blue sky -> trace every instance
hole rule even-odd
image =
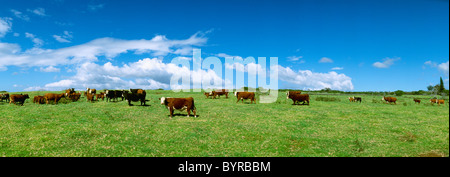
[[[440,0],[420,1],[352,1],[348,0],[288,1],[200,1],[115,1],[87,0],[83,1],[65,0],[0,0],[0,77],[4,80],[0,84],[0,90],[15,91],[44,90],[60,90],[73,87],[81,90],[87,87],[114,89],[136,87],[148,89],[163,88],[169,89],[169,80],[173,75],[203,74],[210,78],[228,80],[216,73],[205,71],[185,70],[170,65],[171,60],[176,57],[192,58],[192,49],[201,49],[201,57],[217,56],[224,62],[224,57],[278,57],[279,87],[284,88],[317,90],[327,87],[338,90],[351,91],[365,91],[426,90],[427,85],[439,83],[439,77],[443,77],[447,89],[449,81],[449,2]]]

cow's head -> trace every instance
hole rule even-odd
[[[237,91],[236,92],[235,90],[234,95],[237,96]]]
[[[161,105],[165,104],[165,100],[166,98],[165,97],[161,97],[160,99],[161,101]]]
[[[24,94],[24,98],[26,99],[30,97],[29,96],[28,94]]]

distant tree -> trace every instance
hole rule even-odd
[[[429,85],[427,88],[428,91],[432,92],[434,88],[432,85]]]
[[[394,92],[396,96],[402,96],[405,92],[401,90],[398,90]]]
[[[438,93],[443,93],[445,89],[444,87],[444,83],[443,82],[442,77],[440,77],[440,83]]]

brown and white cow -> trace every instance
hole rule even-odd
[[[65,97],[66,93],[57,94],[53,93],[47,93],[45,94],[44,95],[44,99],[46,100],[46,104],[49,104],[49,101],[54,101],[55,103],[56,104],[57,104],[59,100],[63,97]]]
[[[288,92],[287,97],[287,99],[292,99],[293,101],[293,105],[295,105],[297,103],[302,102],[302,104],[305,104],[306,101],[308,106],[310,102],[309,94],[305,94],[291,93]]]
[[[445,100],[441,99],[430,99],[430,102],[433,103],[437,103],[438,105],[446,103],[445,102]]]
[[[397,98],[393,97],[385,97],[385,95],[382,99],[382,101],[385,101],[387,103],[392,103],[392,101],[395,105],[396,104]]]
[[[96,100],[98,101],[100,97],[102,100],[103,101],[105,97],[105,93],[101,92],[99,93],[101,94],[95,94],[96,96]]]
[[[72,88],[65,90],[65,96],[67,97],[75,93],[76,93],[74,89],[75,88]]]
[[[169,109],[170,113],[170,119],[171,117],[172,119],[174,110],[182,111],[187,110],[187,117],[191,116],[190,115],[190,111],[192,110],[194,114],[194,117],[198,117],[196,115],[196,108],[194,103],[194,99],[192,97],[186,98],[178,98],[162,97],[161,99],[160,97],[161,103],[161,105],[164,105]]]
[[[9,104],[14,103],[14,104],[19,103],[21,105],[23,105],[25,101],[25,100],[29,98],[29,95],[27,94],[21,95],[23,94],[14,94],[10,95],[10,100]]]
[[[354,97],[348,97],[348,98],[350,102],[354,102],[355,101]]]
[[[94,94],[95,96],[96,92],[96,89],[87,88],[86,91],[86,93]]]
[[[92,93],[86,92],[86,96],[87,102],[92,102],[96,100],[94,100],[95,96],[95,93]]]
[[[205,94],[206,98],[209,98],[210,96],[214,96],[210,93],[212,92],[204,92],[204,96]]]
[[[221,95],[225,95],[227,99],[228,97],[228,90],[226,89],[223,89],[219,90],[214,90],[210,92],[210,96],[211,94],[215,100],[216,96],[219,96],[219,99]]]
[[[419,99],[413,98],[414,102],[420,104],[421,102],[421,100]]]
[[[69,99],[73,101],[74,102],[79,100],[81,96],[81,93],[74,93],[70,95],[69,94]]]
[[[236,92],[234,93],[237,98],[237,102],[235,103],[238,103],[241,99],[243,104],[244,99],[249,99],[251,100],[250,104],[251,103],[255,102],[256,105],[256,100],[255,93],[253,92]]]

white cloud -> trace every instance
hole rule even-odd
[[[438,65],[438,70],[444,73],[448,78],[449,72],[449,61],[445,62],[447,63],[442,63]]]
[[[45,12],[45,9],[43,8],[37,8],[33,10],[29,9],[27,9],[27,11],[37,15],[40,16],[47,16]]]
[[[322,57],[319,61],[319,63],[333,63],[333,60],[327,57]]]
[[[94,11],[104,8],[105,4],[97,4],[95,5],[88,5],[88,9],[92,11]]]
[[[56,40],[61,43],[69,43],[72,42],[68,40],[73,38],[72,32],[66,31],[65,32],[64,30],[63,35],[53,35],[53,36],[55,39]]]
[[[343,70],[345,68],[341,67],[334,67],[330,70]]]
[[[297,61],[303,58],[303,56],[291,56],[287,57],[288,59],[288,61]]]
[[[389,68],[392,64],[393,66],[394,62],[400,60],[400,58],[399,57],[395,58],[391,58],[387,57],[388,58],[384,58],[383,61],[384,62],[377,62],[373,63],[373,66],[377,68]]]
[[[14,16],[20,19],[27,21],[31,20],[30,19],[27,15],[25,15],[21,12],[17,10],[13,9],[9,10],[14,14]]]
[[[339,74],[333,71],[326,73],[316,73],[309,70],[301,70],[295,71],[288,67],[284,67],[277,65],[276,67],[270,68],[278,71],[279,80],[281,80],[290,83],[292,87],[304,90],[319,90],[325,88],[330,88],[334,90],[340,90],[347,91],[355,89],[350,78],[344,74]]]
[[[8,33],[11,29],[12,25],[12,19],[7,17],[2,17],[4,18],[0,18],[0,38],[5,36],[7,32]]]
[[[83,44],[57,49],[45,49],[39,48],[44,42],[31,33],[26,33],[26,37],[32,39],[35,44],[34,48],[23,51],[15,44],[1,43],[5,46],[0,46],[0,50],[6,55],[0,55],[0,67],[15,66],[25,67],[42,66],[50,66],[78,64],[88,62],[95,62],[99,56],[104,56],[110,59],[115,57],[120,54],[132,51],[136,53],[148,53],[154,56],[164,56],[168,54],[184,48],[192,48],[192,46],[200,46],[206,43],[207,39],[202,32],[198,32],[191,36],[190,38],[182,40],[170,40],[163,36],[159,35],[149,40],[144,39],[136,40],[126,40],[111,38],[99,38]]]
[[[45,68],[41,67],[40,70],[42,72],[58,72],[61,70],[58,68],[56,68],[52,66],[49,66]]]
[[[34,44],[34,47],[39,47],[43,45],[44,43],[44,41],[38,38],[33,34],[26,32],[25,35],[25,37],[30,38]]]
[[[121,66],[116,66],[109,62],[102,65],[89,62],[84,63],[79,66],[74,76],[57,82],[46,84],[44,88],[48,90],[60,90],[66,88],[75,88],[82,89],[88,87],[100,89],[127,89],[131,88],[154,89],[162,88],[169,89],[172,76],[184,76],[189,75],[193,78],[200,78],[204,81],[214,80],[214,83],[219,83],[223,81],[214,71],[210,70],[207,71],[203,70],[192,71],[185,67],[180,67],[174,64],[169,63],[167,64],[156,58],[150,59],[149,57],[135,62],[125,64]],[[191,79],[191,83],[195,81]],[[171,88],[175,90],[179,88]]]

